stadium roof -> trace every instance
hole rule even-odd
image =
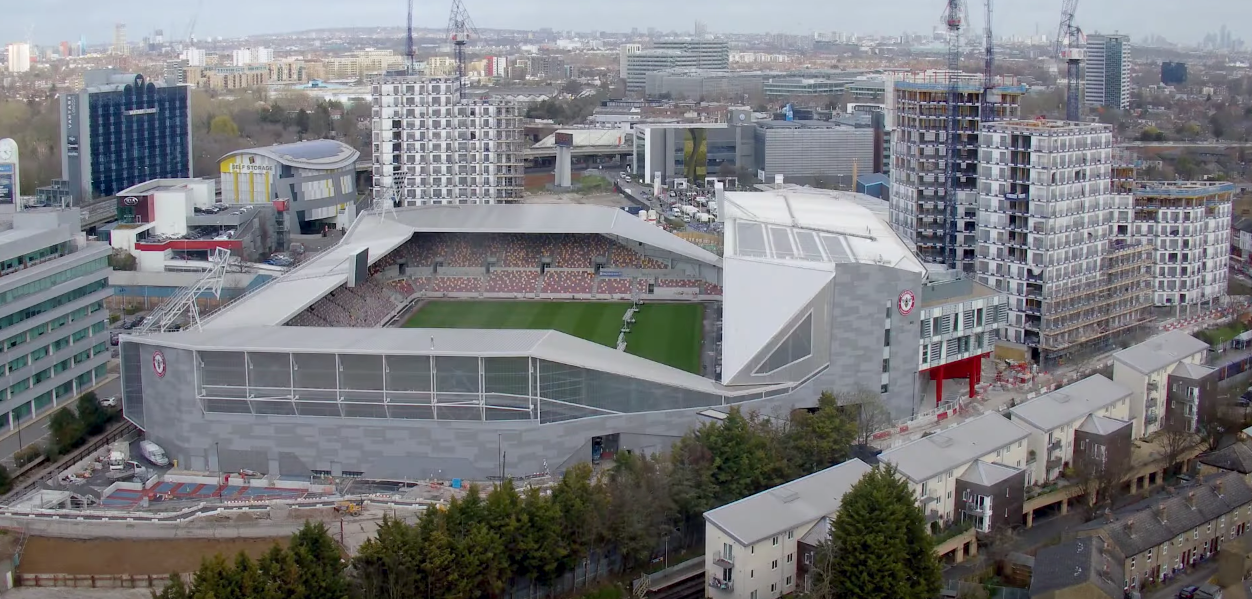
[[[925,274],[926,268],[912,249],[886,224],[887,202],[861,194],[788,186],[759,192],[725,192],[722,216],[725,220],[725,256],[723,264],[724,313],[723,382],[732,380],[788,322],[798,315],[838,272],[840,264],[870,264]]]
[[[219,162],[232,156],[252,154],[257,154],[271,158],[283,164],[298,168],[332,170],[355,164],[361,153],[348,145],[335,140],[319,139],[265,147],[244,149],[229,153],[222,157]]]
[[[368,247],[368,261],[372,264],[403,244],[416,232],[509,233],[577,233],[610,235],[664,250],[694,261],[716,265],[721,262],[717,256],[674,235],[616,208],[588,205],[526,204],[522,205],[481,205],[423,206],[398,209],[381,216],[372,212],[360,216],[338,244],[250,295],[230,305],[207,319],[202,326],[213,329],[281,325],[347,281],[350,257],[358,250]]]
[[[571,134],[573,141],[573,147],[581,148],[586,147],[618,147],[633,144],[633,133],[616,129],[562,129],[557,132]],[[555,147],[555,132],[534,144],[531,149],[551,148]]]
[[[709,264],[719,264],[721,258],[705,250],[617,208],[593,205],[547,204],[514,204],[510,205],[447,205],[414,207],[396,210],[397,221],[411,227],[414,232],[598,234],[616,236],[667,251],[692,260]]]
[[[340,328],[284,326],[246,326],[232,328],[218,327],[148,335],[134,340],[159,342],[164,345],[204,351],[230,351],[464,356],[502,357],[529,356],[569,365],[711,394],[725,395],[729,390],[704,377],[553,330],[502,329],[404,328]],[[734,387],[734,393],[760,392],[764,387]]]

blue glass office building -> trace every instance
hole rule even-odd
[[[131,186],[156,178],[182,178],[191,176],[192,164],[190,109],[190,88],[186,86],[170,86],[148,81],[142,75],[105,71],[89,71],[84,78],[85,88],[79,92],[63,95],[61,103],[62,162],[63,178],[68,181],[75,205],[99,197],[111,196]]]

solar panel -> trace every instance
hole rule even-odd
[[[822,242],[826,249],[831,261],[837,263],[847,263],[855,261],[848,246],[845,239],[841,236],[829,235],[821,235]]]
[[[796,254],[788,229],[777,227],[770,227],[769,231],[773,247],[774,258],[787,259],[795,258]]]
[[[824,260],[824,256],[821,251],[819,242],[815,233],[810,231],[796,230],[794,236],[798,246],[798,255],[805,260],[819,262]]]
[[[764,228],[761,224],[752,222],[740,221],[737,226],[736,244],[738,255],[752,257],[767,257],[768,253],[766,248]]]

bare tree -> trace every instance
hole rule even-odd
[[[1166,463],[1166,471],[1175,474],[1179,472],[1183,455],[1198,444],[1200,440],[1198,435],[1191,430],[1182,418],[1167,418],[1158,438],[1162,449],[1162,456]]]
[[[1095,519],[1107,506],[1111,506],[1122,486],[1123,478],[1128,470],[1128,460],[1111,460],[1102,452],[1090,451],[1080,456],[1075,456],[1072,468],[1070,498],[1081,500],[1086,522]]]
[[[862,445],[869,445],[875,434],[893,426],[894,420],[890,412],[882,401],[880,394],[864,389],[860,389],[847,396],[849,400],[848,409],[855,410],[855,419],[857,430],[857,442]]]

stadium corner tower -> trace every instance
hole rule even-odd
[[[201,328],[121,337],[124,414],[187,469],[227,472],[245,468],[279,476],[356,476],[378,480],[522,476],[611,457],[616,451],[660,452],[691,427],[723,416],[732,405],[784,417],[791,409],[814,406],[820,391],[877,390],[897,417],[917,411],[918,327],[915,309],[927,269],[888,227],[871,197],[837,192],[788,189],[757,193],[724,193],[718,199],[725,228],[723,258],[618,209],[585,205],[422,206],[361,215],[338,244],[206,319]],[[400,326],[429,305],[465,301],[557,302],[616,302],[624,319],[634,300],[644,302],[633,321],[610,316],[608,333],[616,337],[619,325],[643,330],[650,306],[688,302],[704,306],[692,329],[706,332],[691,352],[721,368],[682,370],[635,354],[629,332],[616,347],[550,329],[410,328]]]

